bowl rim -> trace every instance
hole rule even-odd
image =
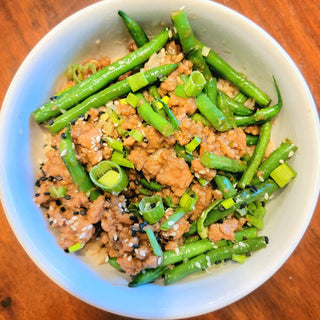
[[[71,294],[84,301],[101,309],[124,316],[145,317],[139,313],[133,314],[110,308],[97,304],[81,294],[74,292],[70,286],[66,285],[58,270],[55,270],[40,254],[36,254],[31,250],[32,246],[30,238],[22,232],[16,228],[15,219],[12,214],[13,209],[10,204],[10,200],[3,181],[0,179],[0,198],[8,221],[17,239],[33,261],[46,275],[58,285]],[[38,51],[49,41],[52,36],[60,32],[66,25],[70,24],[80,16],[90,10],[95,10],[106,5],[104,2],[97,2],[86,7],[76,12],[65,19],[57,25],[38,42],[25,59],[14,76],[3,101],[0,116],[0,145],[5,145],[5,129],[7,126],[5,120],[9,109],[10,103],[16,84],[32,59],[36,56]],[[311,111],[315,121],[315,126],[318,133],[318,137],[320,136],[320,128],[318,115],[316,106],[309,88],[303,76],[298,68],[291,58],[275,39],[259,26],[245,16],[234,10],[221,4],[206,0],[198,0],[199,3],[218,7],[235,16],[242,20],[251,27],[256,29],[260,33],[280,51],[282,56],[289,62],[295,73],[303,85],[308,96],[312,107]],[[316,206],[320,189],[320,172],[319,170],[313,190],[314,195],[313,202],[309,204],[310,212],[303,227],[299,230],[300,232],[280,260],[259,282],[247,287],[244,291],[240,292],[230,300],[226,300],[221,304],[220,308],[224,307],[240,299],[257,288],[267,280],[283,265],[299,243],[309,224]],[[173,313],[166,315],[165,319],[181,318],[194,316],[213,311],[218,309],[212,310],[210,304],[206,304],[196,308],[192,314]],[[4,163],[5,153],[0,153],[0,163]],[[320,139],[319,137],[316,145],[319,155],[320,145]],[[4,169],[0,165],[0,174]],[[320,162],[319,157],[317,158],[319,168]],[[186,0],[186,5],[192,1]]]

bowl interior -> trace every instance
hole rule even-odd
[[[41,40],[24,62],[17,73],[7,93],[1,112],[0,141],[4,152],[0,155],[1,185],[2,201],[9,221],[19,241],[38,266],[54,281],[69,292],[88,303],[111,312],[138,318],[183,318],[216,310],[241,298],[262,284],[285,262],[300,240],[311,218],[319,192],[319,125],[315,106],[307,85],[294,63],[277,43],[261,29],[247,19],[231,10],[213,2],[203,0],[149,1],[110,0],[97,3],[75,14],[60,24]],[[30,117],[31,112],[49,98],[62,83],[64,70],[71,63],[81,62],[86,58],[106,55],[114,59],[125,54],[129,36],[117,12],[120,8],[139,21],[150,36],[162,29],[162,22],[170,26],[170,12],[184,6],[196,36],[213,49],[239,71],[244,73],[271,96],[276,104],[276,94],[273,84],[272,75],[276,78],[281,91],[284,104],[272,130],[272,139],[277,146],[284,138],[289,138],[298,145],[298,153],[289,161],[298,173],[295,181],[268,203],[263,234],[269,236],[270,242],[267,248],[256,253],[242,265],[230,263],[212,268],[210,272],[197,274],[166,288],[160,282],[132,289],[126,286],[128,278],[105,265],[96,266],[89,258],[80,254],[66,254],[58,247],[54,233],[49,229],[41,211],[32,201],[34,180],[39,163],[43,160],[42,147],[45,142],[45,135]]]

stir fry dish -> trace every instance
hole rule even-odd
[[[98,263],[106,263],[131,277],[128,286],[133,287],[163,278],[166,285],[176,282],[191,274],[208,269],[214,265],[228,261],[243,263],[255,251],[268,246],[268,236],[259,234],[263,228],[267,202],[272,201],[273,193],[285,187],[297,174],[288,162],[298,148],[285,136],[281,142],[270,142],[272,126],[282,107],[281,94],[276,79],[272,79],[278,99],[274,104],[268,95],[226,62],[216,53],[195,37],[184,10],[171,12],[172,25],[151,38],[136,22],[123,11],[118,11],[132,38],[127,55],[112,63],[108,57],[91,58],[78,65],[71,64],[66,71],[65,85],[47,102],[33,112],[32,117],[50,132],[50,142],[43,147],[47,160],[41,164],[36,180],[34,201],[44,212],[49,224],[59,235],[59,244],[66,253],[81,251],[95,256]]]

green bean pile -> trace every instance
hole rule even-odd
[[[110,161],[102,161],[89,172],[78,161],[71,135],[71,126],[78,117],[84,115],[92,108],[97,109],[116,99],[123,98],[135,109],[145,124],[153,127],[166,138],[170,137],[180,130],[179,123],[168,103],[158,92],[158,84],[179,67],[177,63],[163,65],[142,72],[143,64],[155,53],[165,46],[168,41],[173,39],[181,45],[185,58],[192,62],[193,68],[190,76],[183,78],[184,83],[177,86],[174,95],[187,99],[191,98],[196,101],[197,109],[190,119],[217,132],[225,132],[240,127],[256,126],[260,130],[258,135],[247,134],[247,145],[254,149],[251,155],[247,154],[239,160],[206,151],[199,157],[204,168],[214,169],[218,172],[211,181],[199,177],[198,182],[203,186],[210,184],[222,194],[221,199],[213,201],[191,225],[189,229],[184,235],[184,243],[175,251],[164,251],[151,226],[161,221],[160,230],[165,231],[169,230],[187,213],[194,209],[199,196],[189,189],[181,197],[179,204],[173,204],[171,197],[163,198],[157,194],[163,187],[160,183],[143,178],[139,179],[140,193],[145,197],[138,203],[130,203],[127,209],[146,225],[145,230],[154,255],[161,258],[157,267],[146,269],[134,276],[129,286],[134,287],[154,281],[159,278],[164,277],[165,284],[171,284],[187,276],[227,260],[231,260],[242,263],[250,253],[267,246],[269,237],[257,235],[263,227],[263,219],[266,211],[265,206],[274,192],[284,187],[296,176],[296,172],[291,168],[287,161],[298,148],[287,138],[266,157],[267,146],[270,142],[272,122],[282,108],[281,93],[275,78],[273,80],[279,101],[272,106],[269,96],[226,62],[221,57],[195,37],[184,10],[179,10],[170,13],[174,28],[166,28],[150,40],[143,29],[123,11],[118,12],[138,48],[119,60],[83,79],[78,77],[75,85],[64,91],[34,111],[32,115],[38,124],[44,124],[52,135],[61,133],[60,150],[61,158],[69,172],[76,187],[84,192],[92,202],[105,192],[118,195],[129,186],[126,170],[135,168],[125,154],[122,140],[108,137],[106,141],[113,151]],[[237,218],[246,218],[246,224],[242,229],[235,232],[234,240],[223,239],[216,243],[209,240],[208,235],[209,227],[215,223],[220,223],[230,215]],[[175,145],[176,156],[183,159],[189,165],[194,159],[202,140],[195,135],[186,146]],[[228,80],[240,91],[233,99],[217,88],[217,78]],[[124,133],[118,125],[118,134],[125,136],[129,135],[139,142],[143,141],[143,135],[135,129]],[[110,109],[108,115],[116,125],[122,121],[116,111]],[[161,220],[167,208],[172,208],[174,212],[166,221]],[[122,269],[115,258],[110,258],[108,263],[118,269]],[[75,243],[68,251],[72,252],[81,249],[84,244]],[[121,75],[134,70],[132,74],[124,80],[117,80]],[[249,108],[245,104],[248,98],[254,100],[254,108]],[[143,90],[147,91],[153,102],[146,100]],[[55,190],[54,197],[58,198],[63,189]]]

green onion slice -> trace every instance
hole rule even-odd
[[[157,102],[157,103],[161,104],[169,120],[169,121],[174,128],[174,129],[178,130],[180,127],[179,128],[180,123],[179,122],[172,112],[168,105],[165,102],[165,100],[155,97],[155,99]]]
[[[70,253],[75,252],[82,249],[84,246],[85,245],[81,243],[77,243],[68,248],[68,250]]]
[[[126,167],[129,168],[134,169],[134,164],[132,162],[125,158],[123,153],[116,151],[115,150],[112,154],[111,161],[120,166]]]
[[[158,256],[162,256],[162,251],[160,246],[158,242],[152,229],[147,228],[143,230],[145,230],[149,240],[151,246],[155,255]]]
[[[272,171],[270,175],[273,180],[277,183],[280,188],[282,188],[288,184],[292,179],[296,177],[297,173],[294,169],[293,169],[286,163],[282,163],[282,164]]]
[[[184,90],[187,96],[190,97],[195,97],[199,95],[205,86],[206,85],[206,81],[202,73],[198,71],[193,71],[186,82],[184,86]]]
[[[130,92],[127,97],[126,100],[127,103],[131,105],[131,106],[135,108],[137,105],[140,99],[137,96]]]
[[[141,142],[143,141],[144,135],[142,133],[135,129],[132,129],[129,134],[129,136],[130,136],[136,140],[136,141],[140,143]]]
[[[130,87],[133,92],[137,91],[142,88],[148,85],[148,81],[143,72],[139,72],[131,76],[126,79]]]
[[[191,153],[200,145],[201,141],[201,139],[197,136],[195,136],[185,147],[186,150],[189,154],[193,154]]]
[[[148,181],[144,178],[140,180],[141,185],[150,190],[157,191],[161,191],[162,189],[162,185],[156,182],[152,181]]]
[[[92,181],[98,187],[103,190],[117,195],[127,187],[128,183],[128,178],[124,170],[117,164],[111,161],[101,161],[100,163],[92,168],[89,174]]]
[[[49,190],[50,194],[51,197],[54,198],[61,198],[65,196],[66,194],[67,188],[64,186],[58,187],[60,188],[56,188],[53,186],[51,186]]]
[[[209,212],[215,208],[221,201],[222,200],[217,200],[219,201],[215,201],[204,210],[199,218],[197,222],[197,229],[198,233],[202,240],[208,237],[208,227],[206,227],[204,226],[204,222]]]
[[[106,140],[109,146],[114,150],[116,150],[120,152],[123,152],[123,147],[124,147],[122,142],[119,140],[114,139],[110,137],[107,137]]]
[[[165,212],[163,204],[162,199],[159,195],[154,195],[152,196],[143,198],[140,202],[139,205],[139,209],[141,213],[143,216],[144,220],[150,224],[152,224],[156,222],[161,218],[162,218]]]
[[[186,212],[183,208],[177,208],[173,214],[163,223],[160,225],[160,229],[166,231],[173,227],[173,225],[177,222],[183,217]]]
[[[221,202],[221,205],[226,209],[228,209],[234,206],[235,204],[234,200],[231,198],[227,198],[227,199]]]
[[[246,259],[246,255],[244,254],[233,254],[232,256],[232,260],[240,263],[244,263]]]
[[[190,189],[188,189],[182,196],[180,199],[179,204],[181,208],[182,208],[187,212],[194,210],[196,203],[199,197],[199,195],[194,192]]]

